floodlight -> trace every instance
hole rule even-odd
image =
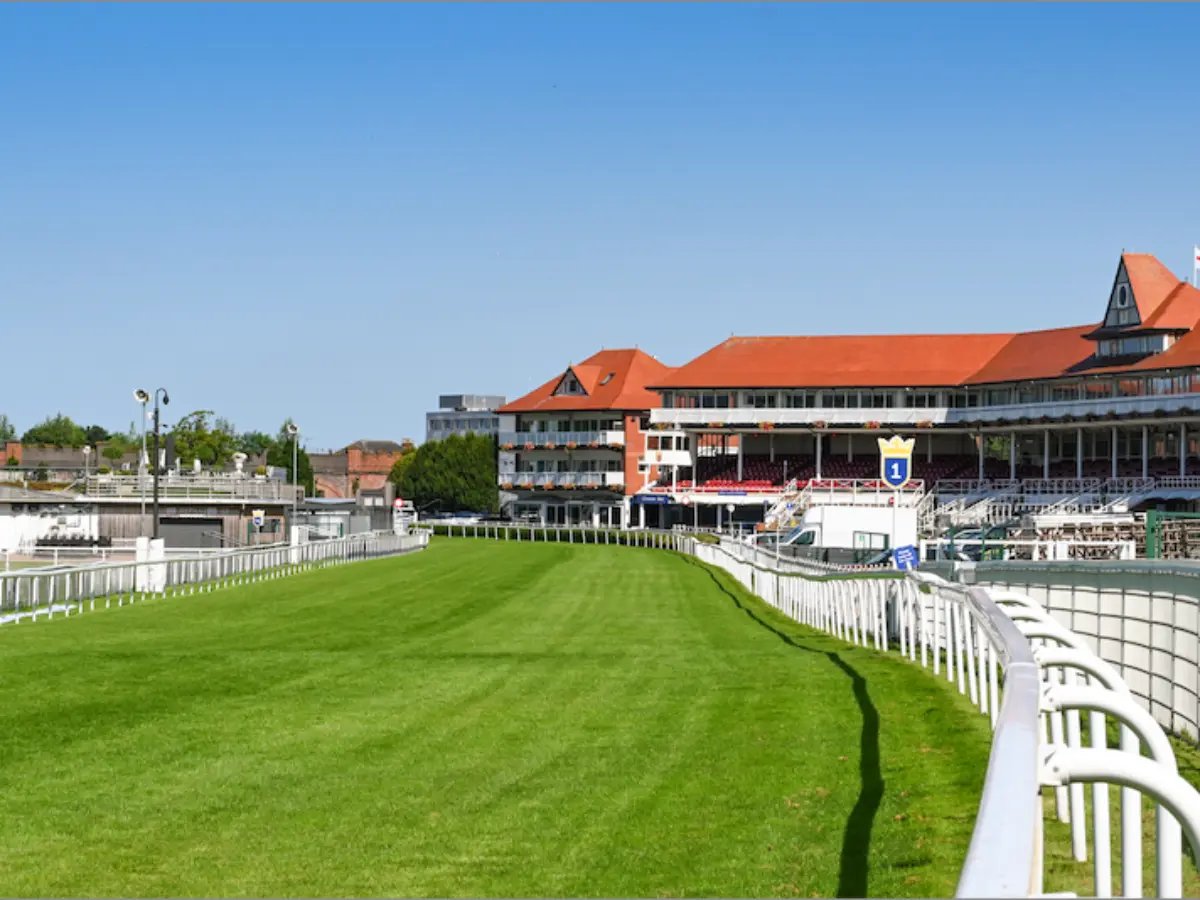
[[[285,427],[287,434],[291,436],[295,436],[299,431],[298,427],[295,423],[289,422]]]
[[[136,401],[144,404],[149,402],[151,398],[149,393],[141,389],[134,390],[134,396]]]

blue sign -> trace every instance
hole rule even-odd
[[[667,495],[639,494],[634,496],[633,502],[642,505],[665,505],[672,503],[672,497]]]
[[[881,480],[889,487],[899,490],[907,484],[911,476],[911,460],[915,439],[903,439],[896,435],[889,439],[878,439],[881,456]]]
[[[910,545],[895,548],[892,554],[895,567],[899,570],[912,570],[917,568],[919,564],[919,553],[917,547]]]

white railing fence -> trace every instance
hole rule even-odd
[[[1032,897],[1044,895],[1043,788],[1054,788],[1054,815],[1070,827],[1072,857],[1081,863],[1091,858],[1094,896],[1113,897],[1113,836],[1109,813],[1109,785],[1120,786],[1120,836],[1121,896],[1142,897],[1143,794],[1155,804],[1155,897],[1183,897],[1183,835],[1200,852],[1200,794],[1179,775],[1167,735],[1131,693],[1115,669],[1099,658],[1079,636],[1054,620],[1044,608],[1025,594],[949,582],[935,575],[775,561],[770,554],[729,539],[712,542],[677,532],[595,532],[585,543],[617,543],[674,550],[726,571],[755,596],[794,620],[860,646],[894,652],[953,684],[991,722],[993,741],[974,831],[957,887],[958,897]],[[459,526],[453,536],[511,539],[509,526]],[[1108,747],[1107,718],[1120,724],[1119,747]],[[1080,713],[1088,712],[1088,746],[1084,747]],[[1090,837],[1084,783],[1090,784]]]
[[[224,587],[279,578],[318,568],[409,552],[427,546],[428,533],[400,535],[389,532],[371,532],[337,539],[258,549],[248,549],[143,562],[110,563],[85,566],[32,568],[0,573],[0,624],[74,615],[151,598],[210,591]]]

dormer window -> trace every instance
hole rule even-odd
[[[568,372],[564,377],[555,393],[557,395],[583,395],[586,393],[582,385],[573,373]]]

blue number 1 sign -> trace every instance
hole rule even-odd
[[[894,436],[889,439],[878,439],[881,456],[881,479],[889,487],[897,490],[902,488],[911,480],[911,460],[915,439],[904,439],[898,436]]]

